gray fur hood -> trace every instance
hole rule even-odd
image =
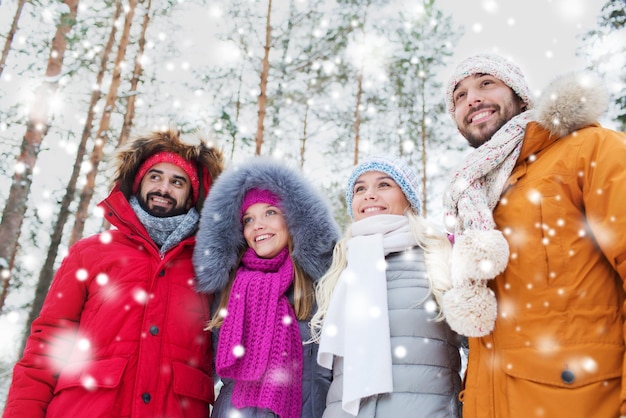
[[[292,260],[314,281],[318,280],[329,268],[335,243],[339,239],[340,231],[332,215],[332,211],[326,199],[297,171],[267,157],[256,157],[242,164],[234,166],[222,173],[211,189],[202,209],[193,260],[198,280],[197,289],[202,292],[213,293],[221,290],[226,286],[231,270],[236,266],[240,252],[246,245],[240,215],[241,203],[247,192],[254,188],[269,190],[280,198],[287,226],[293,242]]]

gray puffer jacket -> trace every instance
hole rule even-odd
[[[457,398],[461,388],[461,379],[459,374],[461,366],[460,353],[461,337],[452,331],[445,321],[435,321],[438,312],[426,308],[434,303],[426,277],[423,250],[417,247],[403,252],[390,254],[386,257],[388,302],[392,354],[400,347],[407,349],[404,357],[392,356],[393,393],[369,397],[361,401],[358,418],[457,418],[461,416],[461,405]],[[335,356],[333,367],[333,379],[328,393],[326,409],[322,418],[353,418],[341,406],[343,379],[343,358]]]

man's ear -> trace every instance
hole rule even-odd
[[[520,102],[520,113],[522,113],[528,110],[528,104],[523,101],[523,99],[521,99],[518,95],[518,99]]]
[[[193,196],[191,190],[190,192],[185,205],[187,211],[188,210],[193,206]]]

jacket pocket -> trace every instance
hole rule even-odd
[[[606,402],[615,403],[619,398],[624,350],[622,346],[597,343],[571,346],[559,347],[551,351],[542,352],[535,349],[522,348],[501,350],[502,366],[505,378],[508,416],[528,416],[529,411],[541,411],[546,416],[596,416],[590,408]]]
[[[180,362],[173,362],[173,391],[178,395],[195,399],[212,404],[214,400],[214,390],[213,379],[202,371]]]
[[[54,391],[54,396],[48,407],[47,416],[63,416],[72,417],[87,416],[91,418],[118,417],[126,415],[121,411],[120,391],[122,379],[128,362],[127,358],[113,358],[104,360],[75,363],[63,368]]]
[[[126,366],[129,360],[125,358],[113,358],[103,360],[72,364],[63,369],[60,375],[55,388],[55,395],[59,392],[65,389],[78,386],[82,387],[88,390],[94,390],[98,388],[114,388],[119,385]]]

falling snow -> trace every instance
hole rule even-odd
[[[482,0],[479,8],[460,0],[442,2],[442,7],[467,29],[455,56],[462,57],[472,53],[487,50],[504,53],[515,57],[529,74],[529,80],[538,93],[555,74],[584,65],[574,55],[576,35],[592,25],[603,1],[566,0],[536,1],[534,8],[527,2]],[[64,187],[65,177],[59,173],[69,166],[78,146],[72,141],[64,137],[58,145],[59,152],[48,152],[33,171],[34,188],[32,198],[39,217],[47,222],[54,219],[56,197],[49,192]],[[204,25],[189,24],[187,29],[195,31],[195,36],[203,41],[189,48],[194,57],[164,63],[163,67],[173,78],[189,73],[199,59],[214,59],[220,57],[228,62],[242,58],[228,44],[220,42],[205,42]],[[3,341],[0,345],[0,358],[16,360],[17,343],[26,317],[25,311],[16,309],[30,300],[33,283],[24,282],[25,288],[14,291],[9,302],[10,307],[0,318],[0,327],[3,331]],[[33,92],[36,82],[33,75],[24,76],[7,68],[0,79],[1,90],[7,93],[0,97],[0,109],[5,109],[7,97],[13,102],[22,104],[19,111],[24,116],[28,114],[29,92]],[[373,35],[368,35],[352,46],[350,58],[356,62],[365,62],[368,71],[375,75],[383,75],[388,46],[385,40]],[[33,248],[31,253],[19,255],[19,264],[34,277],[43,257],[39,249]],[[53,7],[45,8],[39,17],[44,25],[52,26],[66,10],[66,5],[58,3]],[[146,66],[156,63],[158,46],[166,41],[168,34],[162,31],[148,46],[149,51],[141,60]],[[107,287],[111,279],[105,274],[79,269],[75,275],[77,281],[84,282],[93,273],[98,286]],[[549,353],[559,349],[558,341],[549,335],[535,342],[540,351]],[[572,359],[574,366],[591,373],[598,369],[597,361],[590,357]],[[4,136],[19,136],[20,131],[6,124],[0,116],[0,134]],[[131,295],[136,303],[145,304],[150,296],[144,289],[135,289]],[[377,318],[381,308],[364,305],[359,308],[362,316]],[[213,4],[201,13],[216,19],[223,18],[223,11]],[[80,338],[76,340],[76,347],[88,356],[91,345],[88,339]],[[51,105],[58,109],[72,107],[65,97],[57,96]],[[86,375],[81,382],[87,390],[93,389],[97,383],[92,376]],[[608,48],[617,49],[625,40],[616,36],[608,40]],[[11,168],[3,166],[8,171],[23,174],[28,170],[24,164],[18,163]],[[527,199],[538,205],[543,196],[532,190]],[[408,355],[404,346],[394,348],[394,356],[402,358]],[[4,176],[0,191],[3,197],[8,195],[8,177]],[[339,63],[324,62],[319,64],[327,74]],[[171,107],[179,109],[188,105],[186,100],[172,100]],[[6,260],[1,260],[1,278],[9,278]],[[0,28],[9,28],[7,12],[0,16]],[[104,233],[99,238],[104,245],[112,242],[112,234]],[[188,103],[197,103],[202,96],[202,91],[196,90]],[[97,207],[91,215],[100,223],[104,213]],[[614,72],[626,66],[625,61],[618,61],[608,72]],[[232,353],[239,358],[245,353],[244,347],[236,346]],[[551,228],[543,244],[548,245],[557,232]],[[424,305],[429,312],[436,312],[436,306],[433,300]],[[567,289],[559,288],[554,291],[562,297],[567,297]],[[370,116],[378,111],[375,106],[364,108]],[[330,335],[337,334],[336,326],[324,329]],[[26,37],[20,36],[16,40],[21,46],[26,45]],[[564,228],[566,220],[558,219],[555,226]],[[339,88],[333,95],[337,100],[344,96]],[[610,87],[617,92],[624,84],[615,83]],[[492,267],[486,259],[481,267],[489,271]],[[586,237],[587,231],[581,228],[578,232],[580,238]],[[247,92],[252,99],[260,93],[255,90]],[[81,167],[82,172],[89,171],[90,165],[86,163]],[[253,128],[243,126],[241,131],[253,132]],[[284,317],[283,323],[290,326],[291,318]],[[90,87],[106,91],[107,85]],[[79,119],[85,116],[80,112],[73,110]],[[543,13],[536,13],[537,5],[541,5]],[[8,375],[6,371],[0,376],[5,382]],[[603,53],[597,48],[593,48],[592,54]],[[64,80],[64,75],[47,80]],[[188,21],[196,21],[197,17],[188,16]],[[405,148],[410,152],[412,144],[405,144]],[[227,313],[225,309],[219,312],[224,318]],[[603,231],[608,238],[613,231]],[[514,368],[516,364],[510,363],[506,368]],[[511,259],[517,258],[517,254],[511,253]],[[93,55],[99,52],[95,49],[89,53]],[[598,189],[596,194],[602,194],[604,190]],[[282,155],[278,148],[275,155]],[[83,123],[82,118],[74,122]],[[548,19],[544,24],[540,19]],[[527,309],[535,308],[528,304]],[[203,47],[211,50],[202,51]]]

